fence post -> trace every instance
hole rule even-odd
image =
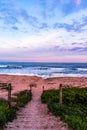
[[[44,85],[43,87],[43,93],[44,91]]]
[[[60,84],[59,87],[59,105],[61,109],[62,106],[62,84]]]
[[[11,93],[12,87],[10,82],[8,85],[8,97],[9,109],[11,105]]]
[[[30,93],[32,90],[32,86],[30,84]]]

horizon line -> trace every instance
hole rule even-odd
[[[58,62],[50,61],[0,61],[0,63],[3,62],[9,62],[7,63],[11,62],[15,63],[13,62],[22,63],[20,62],[29,63],[87,63],[87,62],[82,62],[70,61],[63,62],[57,61]]]

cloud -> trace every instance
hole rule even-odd
[[[61,14],[60,0],[46,0],[42,1],[44,0],[40,0],[41,12],[41,16],[43,16],[43,20],[46,19],[47,20],[53,17],[54,16],[56,16],[60,15],[59,12],[59,10]]]
[[[19,30],[18,27],[14,26],[10,27],[14,30]]]
[[[66,15],[71,14],[71,13],[76,11],[77,9],[77,8],[74,3],[75,3],[74,0],[43,0],[45,1],[41,0],[40,3],[42,7],[42,11],[43,9],[42,13],[45,18],[46,18],[50,17],[49,18],[53,17],[53,16],[58,14],[59,12],[64,15]]]
[[[48,24],[46,23],[41,23],[40,25],[40,29],[45,29],[49,28]]]
[[[74,1],[77,7],[78,6],[79,6],[81,2],[80,0],[74,0]]]
[[[81,23],[77,21],[78,22],[73,22],[72,24],[60,23],[55,23],[53,28],[56,29],[63,28],[70,32],[71,31],[73,31],[78,32],[83,31],[83,27],[86,26],[86,23],[83,22]]]
[[[3,18],[4,22],[4,23],[8,25],[8,24],[13,25],[17,23],[18,23],[18,22],[17,18],[12,16],[8,16],[7,18],[7,16]]]
[[[25,21],[26,22],[33,26],[37,26],[38,24],[38,18],[35,17],[31,15],[29,15],[27,11],[23,9],[20,9],[20,15]]]
[[[20,1],[14,0],[0,0],[0,45],[3,55],[3,56],[8,54],[8,58],[10,55],[14,57],[18,55],[21,59],[21,56],[25,58],[29,55],[31,58],[32,56],[35,61],[35,56],[37,58],[45,55],[47,57],[52,57],[56,59],[57,57],[61,55],[63,57],[70,55],[70,56],[74,55],[83,55],[87,56],[87,50],[86,52],[87,46],[87,1],[85,0],[84,1],[80,0],[40,0],[24,1],[18,0]]]
[[[72,46],[69,48],[65,48],[57,47],[55,46],[54,48],[49,51],[52,52],[57,55],[60,56],[67,56],[72,55],[74,56],[81,55],[79,56],[83,55],[87,56],[87,47],[77,47],[79,46],[76,47]]]
[[[80,33],[81,31],[81,33],[87,31],[87,23],[86,25],[87,21],[87,12],[86,14],[87,10],[87,9],[83,9],[85,10],[81,10],[75,13],[69,14],[68,16],[64,16],[64,18],[55,23],[54,22],[53,28],[57,30],[62,29],[64,29],[69,32],[72,32],[71,36],[72,34],[73,36],[77,34],[76,33]],[[75,33],[73,33],[74,31]]]
[[[10,25],[18,23],[18,17],[17,19],[18,15],[18,11],[15,7],[14,3],[10,0],[11,1],[7,0],[2,0],[4,1],[1,0],[0,3],[0,10],[1,20],[2,20],[4,24],[8,25],[9,23],[9,25],[12,24]]]

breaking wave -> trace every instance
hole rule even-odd
[[[18,69],[23,67],[22,66],[14,65],[0,65],[1,70],[2,68],[6,68],[10,69],[13,68],[17,69],[18,67]]]

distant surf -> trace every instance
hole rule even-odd
[[[22,66],[14,65],[0,65],[0,68],[10,68],[8,69],[15,68],[22,68]]]
[[[50,77],[63,77],[67,76],[71,77],[75,76],[74,77],[76,76],[77,77],[86,77],[87,75],[87,63],[47,63],[29,62],[30,63],[26,62],[0,62],[0,74],[16,75],[24,75],[37,76],[45,78]]]

